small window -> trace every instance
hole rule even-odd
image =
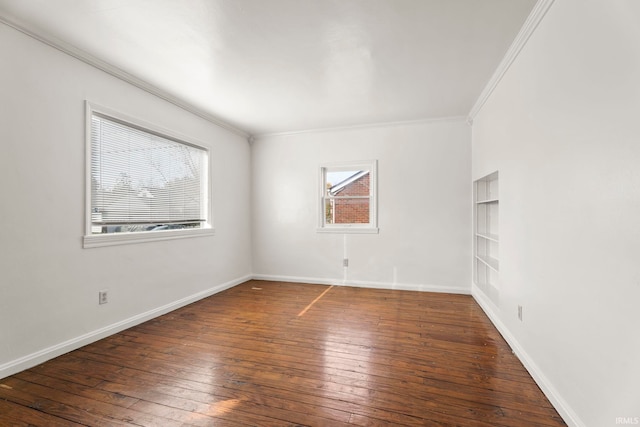
[[[357,162],[345,164],[322,166],[320,172],[321,180],[320,226],[318,231],[325,232],[354,233],[377,233],[376,172],[376,161],[370,162]]]
[[[153,240],[161,238],[188,237],[191,231],[209,228],[208,189],[208,151],[204,148],[125,120],[89,108],[90,130],[89,144],[90,174],[88,229],[84,247],[99,246],[106,244],[122,243],[133,240]],[[117,235],[115,239],[96,239],[91,237]]]

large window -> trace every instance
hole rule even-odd
[[[355,233],[378,233],[377,224],[376,181],[377,165],[375,161],[369,162],[358,162],[343,164],[322,166],[320,170],[320,210],[319,231],[324,232]]]
[[[140,240],[151,240],[194,235],[193,230],[209,229],[208,189],[208,152],[205,148],[137,123],[118,115],[111,115],[90,106],[88,110],[90,179],[88,225],[85,247],[98,246]]]

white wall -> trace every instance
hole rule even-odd
[[[600,427],[616,425],[616,417],[629,417],[638,424],[640,413],[640,137],[637,125],[640,109],[640,2],[633,0],[557,0],[474,122],[473,127],[473,179],[500,170],[500,306],[491,313],[528,361],[529,365],[571,425]],[[517,304],[523,305],[523,322],[517,321]]]
[[[0,50],[2,54],[0,73],[0,284],[0,378],[77,345],[113,331],[159,308],[173,306],[246,279],[251,274],[250,228],[250,147],[246,140],[81,62],[0,23]],[[82,249],[85,215],[85,99],[196,139],[211,148],[215,236],[91,249]],[[97,302],[98,290],[109,288],[109,303],[100,307]]]
[[[252,147],[253,253],[254,274],[264,278],[324,283],[341,283],[379,287],[457,292],[470,292],[470,237],[471,231],[470,128],[460,120],[259,137]],[[378,204],[379,234],[329,234],[317,232],[319,197],[319,167],[326,163],[378,159]],[[343,255],[350,259],[346,271],[342,266]]]

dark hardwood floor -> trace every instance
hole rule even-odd
[[[452,426],[561,426],[565,424],[471,296],[255,281],[253,280],[0,381],[0,426],[186,426]]]

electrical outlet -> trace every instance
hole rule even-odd
[[[99,291],[99,303],[100,305],[105,304],[108,302],[108,290],[101,290],[103,291]]]
[[[343,261],[343,267],[347,267],[349,266],[349,262],[348,258],[344,258]]]
[[[523,319],[523,309],[521,305],[518,305],[518,318],[521,322]]]

